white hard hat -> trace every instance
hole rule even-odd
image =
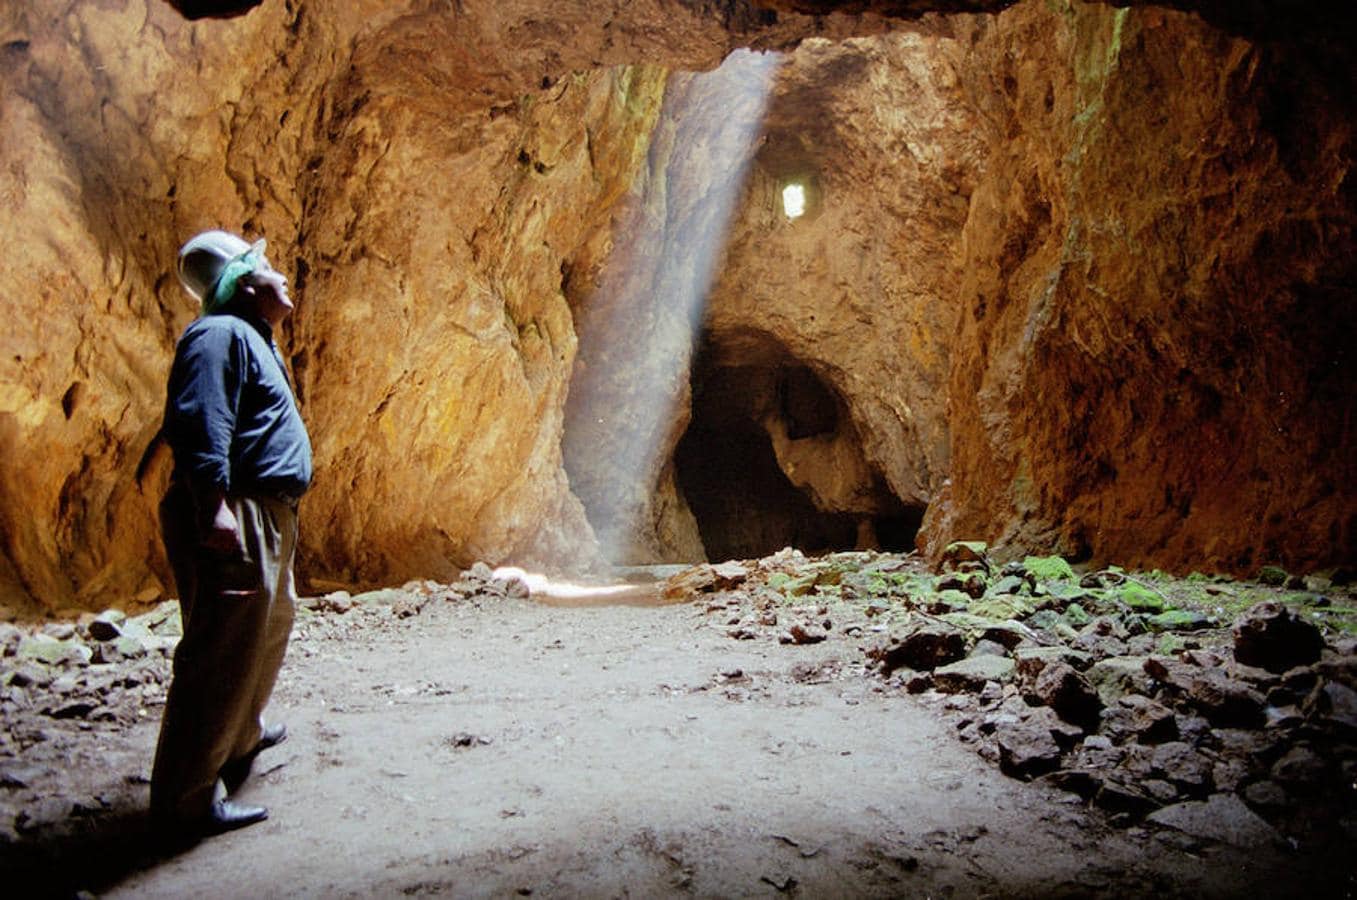
[[[228,263],[253,249],[262,252],[265,243],[262,239],[252,245],[236,235],[220,230],[209,230],[196,235],[183,245],[179,253],[177,270],[180,281],[188,292],[197,300],[205,303],[210,298]]]

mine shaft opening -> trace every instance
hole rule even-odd
[[[900,504],[877,484],[854,492],[855,503],[816,502],[815,488],[796,485],[785,469],[789,460],[780,460],[776,442],[810,453],[802,458],[806,468],[818,468],[821,479],[836,480],[835,457],[843,455],[843,435],[849,428],[842,398],[810,368],[791,357],[767,353],[767,346],[717,350],[705,342],[695,355],[692,371],[692,413],[689,426],[675,449],[674,464],[678,485],[696,522],[708,560],[757,558],[790,546],[810,555],[865,548],[899,551],[912,550],[924,510]]]

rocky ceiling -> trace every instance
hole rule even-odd
[[[173,340],[194,313],[170,273],[176,247],[195,230],[224,225],[269,238],[272,258],[292,274],[300,309],[283,337],[316,445],[319,478],[303,510],[303,574],[312,588],[445,576],[477,559],[559,567],[593,565],[627,509],[625,559],[680,559],[789,541],[898,546],[916,538],[931,553],[955,537],[1133,565],[1246,571],[1268,561],[1306,569],[1357,561],[1354,232],[1352,10],[1345,5],[1183,0],[1168,5],[1065,2],[637,2],[615,5],[528,2],[164,3],[159,0],[44,0],[0,10],[0,203],[14,228],[0,287],[12,313],[0,348],[0,601],[23,612],[147,601],[172,592],[153,523],[165,462],[137,467],[156,427]],[[738,46],[783,51],[760,139],[740,157],[744,180],[700,161],[715,139],[683,137],[732,110],[735,99],[703,76]],[[720,188],[739,192],[695,345],[647,358],[640,336],[673,336],[670,283],[703,264],[684,237],[698,221],[690,200]],[[658,448],[641,492],[619,485],[610,449],[649,429]],[[656,425],[628,389],[642,370],[666,380],[674,409]],[[778,201],[792,180],[808,190],[807,215],[790,221]],[[720,492],[713,470],[766,490]]]

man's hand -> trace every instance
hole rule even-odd
[[[236,552],[240,546],[237,520],[227,502],[225,496],[220,494],[215,497],[215,502],[208,505],[211,515],[210,522],[205,522],[206,527],[202,531],[202,545],[208,548],[225,553]]]

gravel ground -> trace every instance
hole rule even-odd
[[[867,654],[874,624],[861,614],[836,608],[821,641],[780,644],[781,625],[733,640],[731,623],[758,614],[750,598],[665,605],[656,591],[634,590],[622,596],[462,596],[427,586],[314,606],[299,622],[269,714],[289,723],[289,740],[260,756],[242,799],[270,807],[269,821],[165,856],[148,839],[143,807],[168,661],[160,652],[109,669],[145,672],[86,717],[55,718],[31,686],[27,712],[7,712],[0,795],[9,829],[0,862],[21,896],[92,894],[115,897],[626,896],[1303,896],[1351,894],[1347,862],[1299,851],[1274,835],[1240,831],[1221,840],[1149,823],[1114,828],[1105,812],[1046,784],[1008,778],[961,742],[946,697],[914,694],[875,671]]]

